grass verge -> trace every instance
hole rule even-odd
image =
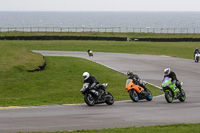
[[[5,41],[0,41],[0,45],[4,45],[7,47],[13,47],[11,46],[20,47],[25,47],[31,50],[43,50],[64,51],[86,51],[89,49],[93,50],[95,52],[106,52],[121,53],[142,54],[164,55],[165,55],[184,58],[193,59],[193,52],[196,48],[196,47],[200,48],[200,42],[129,42],[109,41],[15,41],[7,41],[3,40]]]
[[[200,123],[196,123],[198,124],[183,124],[165,125],[150,126],[142,127],[136,127],[118,128],[109,129],[93,130],[86,130],[70,131],[66,131],[48,132],[39,132],[42,133],[74,133],[94,133],[92,132],[99,133],[176,133],[199,133],[200,131]],[[31,132],[30,132],[28,133],[33,133]],[[35,131],[34,133],[36,133]]]
[[[21,71],[26,70],[31,70],[37,68],[38,68],[38,66],[43,64],[43,56],[40,54],[35,53],[24,47],[17,47],[9,45],[0,45],[0,72],[7,72],[13,69],[16,69]]]
[[[109,32],[22,32],[13,31],[9,32],[0,32],[0,36],[88,36],[111,37],[121,37],[138,38],[199,38],[200,36],[200,34],[198,33],[193,34],[191,33],[130,33],[132,32],[127,33]]]

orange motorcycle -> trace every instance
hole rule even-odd
[[[131,79],[127,79],[126,84],[126,89],[129,94],[131,99],[135,102],[138,102],[138,100],[146,99],[147,101],[151,101],[153,97],[152,98],[152,94],[148,88],[145,92],[144,88],[138,85],[134,84],[133,80]]]

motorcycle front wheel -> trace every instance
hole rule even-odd
[[[170,89],[169,91],[165,91],[165,98],[168,103],[171,103],[173,100],[173,93]]]
[[[149,94],[147,98],[146,99],[147,101],[151,101],[153,97],[151,92],[148,88],[147,91]]]
[[[130,98],[133,100],[131,101],[138,102],[139,98],[138,93],[137,94],[136,90],[133,89],[129,91]]]
[[[182,90],[182,92],[183,96],[179,98],[179,101],[184,102],[186,98],[186,96],[184,90]]]
[[[108,105],[112,105],[114,102],[114,98],[111,93],[108,92],[108,94],[106,94],[106,98],[105,103]]]
[[[89,106],[94,106],[95,102],[95,100],[93,96],[89,93],[85,95],[84,94],[84,99],[85,103]]]

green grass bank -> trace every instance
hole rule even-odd
[[[132,32],[128,33],[108,32],[22,32],[13,31],[9,32],[0,32],[0,36],[93,36],[98,37],[96,36],[103,37],[121,37],[138,38],[200,38],[200,34],[196,33],[195,34],[189,33],[130,33]]]
[[[132,42],[134,41],[128,42],[108,41],[20,41],[16,40],[12,41],[5,40],[1,41],[0,40],[0,45],[6,45],[6,47],[13,47],[11,46],[20,47],[25,47],[29,49],[30,50],[41,50],[62,51],[86,51],[89,49],[93,50],[95,52],[106,52],[121,53],[140,54],[161,55],[165,55],[184,58],[193,59],[193,52],[197,47],[200,48],[200,42]]]
[[[70,131],[66,131],[48,132],[36,132],[39,133],[94,133],[92,132],[99,133],[199,133],[200,131],[200,124],[198,123],[196,124],[183,124],[165,125],[150,126],[142,127],[136,127],[118,128],[109,129],[91,130],[86,130]],[[28,133],[32,133],[34,132],[30,132]]]

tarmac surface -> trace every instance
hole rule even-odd
[[[24,131],[22,132],[41,131],[66,131],[86,129],[96,129],[128,127],[139,126],[162,125],[168,124],[191,123],[200,123],[200,97],[199,99],[200,91],[200,63],[196,63],[192,60],[165,56],[145,55],[127,54],[95,52],[93,57],[89,57],[86,52],[45,51],[34,51],[42,54],[45,56],[68,56],[85,58],[101,64],[125,74],[129,69],[140,76],[140,78],[157,86],[160,86],[163,78],[163,72],[164,68],[169,67],[176,72],[178,79],[184,83],[183,88],[186,93],[186,101],[181,103],[179,100],[174,100],[173,103],[167,103],[163,95],[154,97],[150,103],[144,100],[135,103],[130,100],[122,101],[116,101],[113,105],[109,106],[105,104],[101,104],[90,107],[85,104],[71,105],[55,105],[47,106],[15,107],[3,108],[0,109],[0,133],[15,132]],[[108,88],[112,86],[108,86]]]

